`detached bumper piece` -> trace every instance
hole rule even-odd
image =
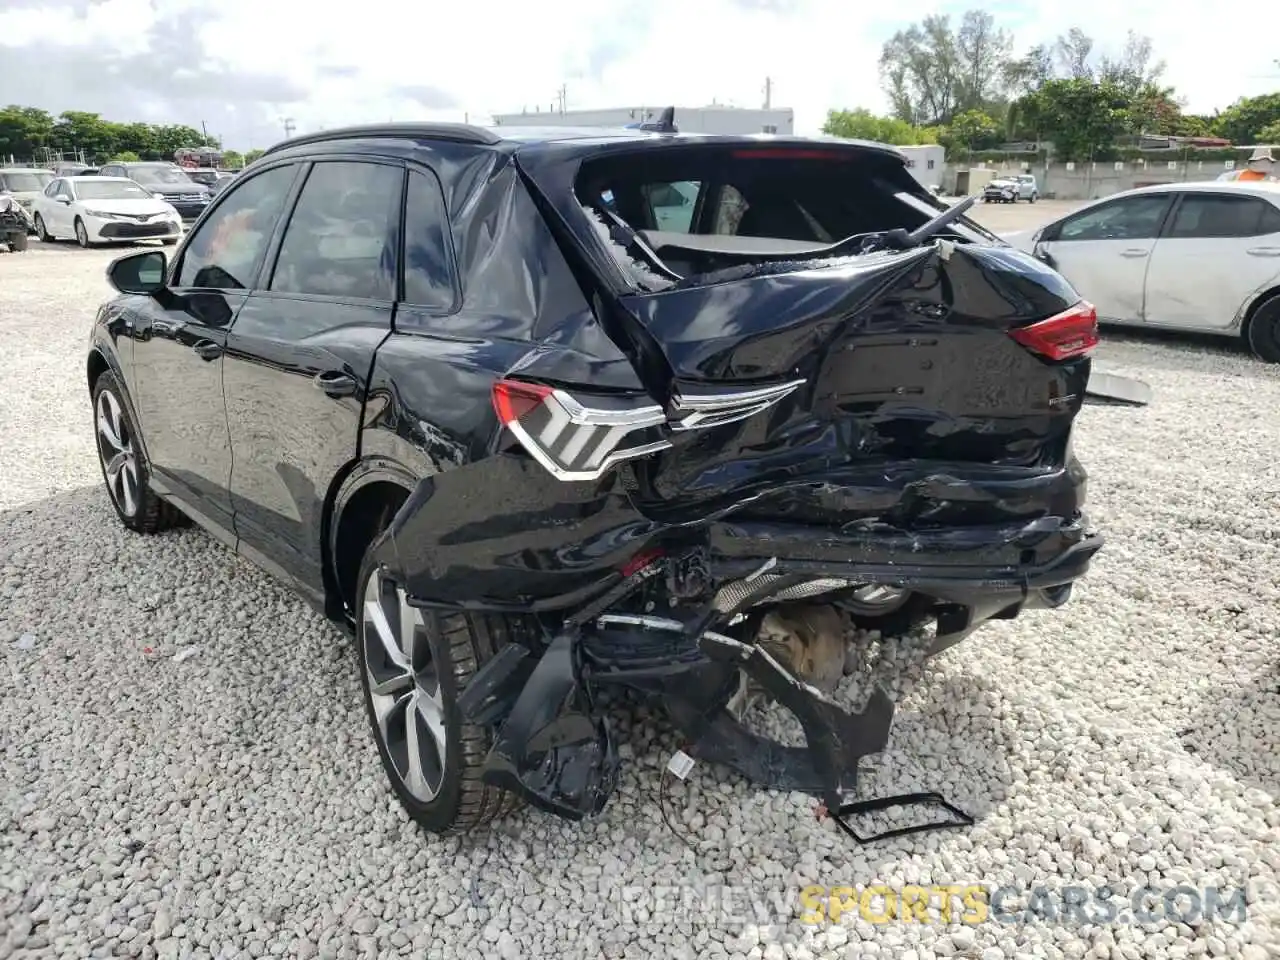
[[[494,741],[482,775],[485,781],[521,795],[534,807],[576,821],[604,809],[618,782],[619,760],[608,724],[595,705],[598,692],[607,685],[627,686],[658,700],[689,740],[688,752],[699,759],[726,764],[761,786],[816,795],[837,818],[864,805],[843,805],[843,797],[856,791],[859,759],[885,749],[896,708],[886,692],[876,688],[861,712],[849,712],[813,686],[795,677],[763,648],[704,628],[729,610],[713,610],[691,623],[639,614],[604,614],[590,624],[567,625],[539,657],[522,646],[507,646],[478,672],[458,699],[465,720],[494,730]],[[727,708],[744,674],[796,716],[805,733],[806,746],[789,747],[750,731]],[[869,801],[886,807],[917,802],[913,796]],[[906,833],[973,822],[960,820],[908,829]],[[861,844],[899,832],[865,839],[843,826]],[[965,814],[946,804],[958,819]]]

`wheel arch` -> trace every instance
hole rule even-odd
[[[1248,341],[1250,326],[1261,307],[1272,300],[1280,296],[1280,285],[1276,285],[1262,292],[1253,298],[1244,313],[1240,328],[1240,335],[1247,348]]]
[[[87,389],[90,397],[91,415],[96,417],[96,411],[92,411],[94,386],[102,373],[111,373],[117,383],[122,401],[127,407],[130,415],[138,429],[136,439],[145,460],[150,462],[144,424],[132,397],[130,389],[118,360],[112,351],[104,347],[101,341],[94,343],[90,348],[86,363]]]
[[[322,554],[327,613],[335,621],[349,620],[361,564],[368,546],[409,498],[419,479],[413,472],[396,461],[382,457],[367,457],[355,461],[335,479],[326,501],[322,526]]]

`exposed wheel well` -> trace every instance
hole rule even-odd
[[[109,369],[109,365],[101,353],[95,349],[90,352],[87,364],[88,389],[92,392],[93,387],[99,377]]]
[[[376,536],[384,530],[409,495],[409,491],[399,484],[388,481],[374,481],[360,488],[345,505],[336,521],[338,525],[334,543],[333,571],[341,608],[350,612],[357,590],[359,573],[365,552]]]
[[[1254,317],[1262,306],[1272,299],[1280,295],[1280,287],[1275,287],[1264,292],[1254,299],[1247,311],[1241,326],[1241,335],[1247,346],[1250,325]]]

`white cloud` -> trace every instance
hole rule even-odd
[[[642,103],[760,105],[766,76],[773,79],[773,105],[795,108],[798,132],[817,132],[829,107],[886,107],[877,72],[880,46],[893,31],[932,12],[961,13],[967,5],[926,0],[910,4],[855,5],[846,0],[559,0],[541,5],[509,0],[417,4],[399,0],[365,0],[328,7],[306,0],[46,0],[79,9],[37,7],[0,12],[0,43],[35,57],[37,45],[89,66],[85,51],[114,49],[133,56],[129,82],[99,70],[100,82],[51,83],[52,70],[27,86],[7,80],[7,95],[51,109],[95,109],[115,119],[160,119],[197,125],[204,119],[233,146],[263,145],[282,135],[280,118],[291,116],[299,130],[389,119],[487,120],[492,113],[551,105],[563,82],[571,109]],[[1095,38],[1101,51],[1118,52],[1129,27],[1151,36],[1157,54],[1168,62],[1167,77],[1199,112],[1225,107],[1236,97],[1280,88],[1277,45],[1268,24],[1206,8],[1138,0],[1120,5],[1093,0],[1063,4],[1040,0],[1000,0],[982,5],[1013,33],[1019,50],[1078,25]],[[144,53],[148,41],[176,48],[148,75]],[[183,29],[195,34],[182,50]]]

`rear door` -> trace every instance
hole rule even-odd
[[[1142,323],[1144,315],[1144,291],[1150,258],[1174,197],[1169,191],[1120,198],[1100,204],[1062,220],[1045,231],[1037,249],[1049,256],[1049,262],[1087,299],[1095,305],[1099,319],[1119,323]]]
[[[363,400],[376,349],[391,330],[396,296],[404,169],[400,162],[360,159],[323,159],[312,164],[279,243],[266,281],[245,302],[228,337],[223,377],[234,462],[230,486],[237,532],[244,553],[317,598],[323,593],[321,535],[324,502],[339,471],[357,456]]]
[[[1280,209],[1263,198],[1241,193],[1189,191],[1182,194],[1164,234],[1154,247],[1146,283],[1146,321],[1154,325],[1192,330],[1225,331],[1234,326],[1242,306],[1280,278]]]

